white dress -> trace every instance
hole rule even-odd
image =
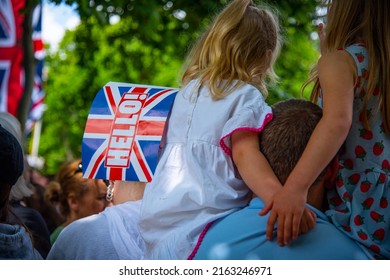
[[[47,257],[48,260],[139,260],[143,258],[144,244],[138,230],[138,222],[141,200],[131,201],[105,208],[103,212],[76,220],[63,229],[53,245]]]
[[[266,104],[264,98],[259,90],[248,84],[231,93],[222,100],[214,101],[210,98],[208,89],[204,86],[199,89],[198,82],[193,80],[177,94],[169,120],[164,149],[154,174],[153,181],[146,186],[143,201],[141,206],[140,227],[140,232],[145,242],[145,259],[187,259],[196,246],[199,236],[207,225],[211,222],[243,207],[248,203],[251,193],[249,189],[241,178],[231,158],[231,134],[238,130],[248,130],[259,132],[272,118],[272,108]]]

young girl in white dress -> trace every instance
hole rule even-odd
[[[211,222],[245,206],[253,192],[267,202],[281,186],[259,148],[258,134],[272,118],[272,111],[265,101],[267,91],[265,81],[275,79],[273,65],[280,48],[280,38],[278,20],[274,13],[267,8],[257,7],[249,0],[234,0],[223,10],[193,48],[189,56],[182,79],[182,88],[176,96],[169,121],[166,137],[166,142],[152,181],[146,188],[141,208],[140,231],[146,245],[145,259],[191,259],[204,230]]]

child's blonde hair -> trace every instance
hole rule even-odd
[[[261,90],[263,95],[267,96],[266,80],[275,81],[277,76],[274,71],[273,66],[280,49],[281,44],[278,19],[275,13],[269,8],[255,6],[251,0],[234,0],[219,14],[209,28],[197,42],[188,56],[187,63],[182,79],[182,85],[186,85],[190,80],[199,79],[201,85],[207,85],[210,89],[212,99],[217,100],[224,97],[245,83],[250,83]]]
[[[380,94],[379,99],[379,106],[383,121],[383,127],[386,132],[390,134],[390,80],[389,76],[390,70],[390,2],[383,0],[327,0],[328,10],[325,42],[328,51],[344,48],[351,44],[360,42],[365,44],[368,51],[369,59],[369,74],[364,95],[364,104],[361,113],[364,126],[369,129],[367,110],[366,110],[368,102],[373,95],[375,90],[379,90]],[[318,80],[318,72],[314,68],[306,85],[314,80],[315,84],[311,96],[312,102],[317,102],[320,91],[320,86]],[[360,92],[363,93],[363,87]]]

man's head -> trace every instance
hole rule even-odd
[[[263,130],[259,136],[261,150],[268,161],[275,174],[283,185],[300,158],[309,140],[311,135],[322,116],[322,111],[320,107],[311,102],[301,99],[290,99],[276,103],[272,106],[274,118]],[[317,193],[315,200],[316,208],[320,207],[319,197],[321,194]],[[322,179],[324,171],[317,179],[316,182]],[[314,203],[310,203],[311,199],[309,190],[308,202],[313,205]]]

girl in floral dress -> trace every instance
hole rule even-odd
[[[314,103],[319,101],[323,108],[323,117],[316,128],[301,159],[283,187],[266,206],[262,214],[271,210],[267,237],[272,237],[272,225],[278,220],[278,237],[286,244],[296,237],[299,230],[299,218],[304,206],[304,200],[308,188],[319,173],[340,150],[340,165],[335,185],[328,193],[329,209],[326,213],[332,222],[346,234],[357,241],[377,259],[390,259],[390,253],[390,90],[390,2],[379,0],[333,0],[328,2],[327,24],[322,45],[323,54],[312,74],[311,81],[315,81],[311,98]]]

